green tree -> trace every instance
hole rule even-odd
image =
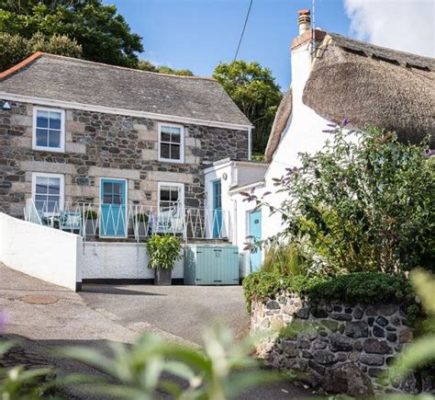
[[[155,72],[183,76],[193,76],[193,72],[187,69],[178,69],[180,70],[175,69],[165,66],[157,66],[146,60],[140,60],[138,64],[137,68],[144,71]]]
[[[34,34],[29,40],[17,34],[12,35],[7,33],[0,33],[0,72],[16,64],[25,58],[37,51],[42,51],[54,54],[75,57],[80,57],[82,53],[82,48],[75,40],[71,40],[66,36],[54,35],[50,37],[46,37],[40,33]]]
[[[242,111],[255,126],[255,130],[253,134],[253,151],[256,153],[263,153],[265,149],[272,125],[277,108],[281,100],[282,96],[280,89],[271,73],[270,69],[262,67],[258,62],[248,62],[240,60],[229,63],[220,63],[214,70],[213,77],[222,84],[225,90]]]
[[[76,41],[82,48],[82,54],[84,59],[129,67],[136,67],[138,62],[137,53],[144,51],[140,36],[131,32],[129,26],[123,17],[117,13],[115,5],[104,5],[101,0],[0,0],[0,31],[14,35],[19,35],[25,39],[31,39],[37,32],[48,38],[55,36],[65,36]]]

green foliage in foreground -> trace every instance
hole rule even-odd
[[[390,275],[376,272],[354,273],[332,277],[283,276],[277,273],[257,272],[251,274],[244,279],[243,286],[248,309],[250,312],[252,301],[265,299],[269,297],[273,298],[279,291],[285,290],[305,296],[313,302],[330,301],[341,301],[347,303],[362,303],[366,304],[393,301],[413,303],[414,294],[411,285],[405,277],[398,275]]]
[[[435,279],[433,275],[422,270],[417,270],[412,272],[411,277],[413,284],[418,295],[421,300],[423,307],[429,318],[425,323],[426,333],[404,349],[393,365],[391,371],[391,376],[393,380],[399,377],[405,377],[412,371],[416,369],[426,367],[435,363],[435,299],[434,295],[435,291]]]
[[[38,400],[42,398],[50,399],[54,399],[54,397],[50,397],[49,393],[54,383],[48,381],[52,370],[48,368],[40,369],[25,370],[22,366],[17,366],[9,369],[0,368],[0,400]],[[13,342],[0,342],[0,358],[15,345]]]
[[[113,379],[93,385],[93,392],[112,396],[117,399],[146,400],[156,399],[161,392],[169,393],[174,399],[187,400],[223,400],[234,398],[248,388],[277,380],[277,374],[259,370],[257,361],[248,355],[253,351],[253,344],[251,340],[236,342],[230,330],[218,327],[204,332],[204,350],[164,341],[160,337],[148,334],[141,337],[131,348],[126,345],[118,343],[111,343],[111,356],[86,348],[73,348],[65,350],[66,355],[74,359],[104,370]]]

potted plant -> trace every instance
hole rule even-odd
[[[98,215],[96,211],[92,210],[85,210],[83,213],[83,221],[84,233],[86,237],[93,237],[96,235],[97,225],[97,221]]]
[[[181,243],[178,237],[171,235],[158,235],[154,234],[149,238],[146,244],[149,260],[148,267],[155,270],[155,285],[171,285],[172,279],[172,270],[176,261],[181,258]]]
[[[149,227],[148,220],[149,222],[149,217],[147,214],[143,213],[138,213],[134,215],[134,230],[135,235],[138,235],[138,238],[141,239],[145,238],[149,232]]]

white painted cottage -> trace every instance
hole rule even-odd
[[[418,142],[429,134],[434,149],[435,133],[435,59],[383,48],[320,30],[310,29],[310,10],[301,10],[298,17],[299,35],[291,43],[291,86],[283,98],[276,115],[265,154],[267,164],[249,162],[239,163],[228,160],[219,161],[205,171],[209,200],[212,193],[212,185],[222,179],[222,206],[235,226],[235,232],[230,240],[241,249],[241,267],[243,276],[259,268],[264,255],[243,250],[250,235],[263,240],[282,230],[280,214],[271,215],[266,208],[255,210],[255,204],[247,202],[241,192],[251,191],[260,196],[266,192],[272,192],[267,200],[276,207],[282,203],[284,194],[277,192],[272,179],[284,176],[286,168],[298,166],[298,153],[305,152],[312,153],[321,149],[328,137],[324,131],[331,122],[338,123],[347,117],[353,129],[370,125],[395,131],[403,142]]]

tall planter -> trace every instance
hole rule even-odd
[[[168,286],[172,284],[172,269],[167,269],[157,268],[156,267],[155,272],[154,284],[160,286]]]

